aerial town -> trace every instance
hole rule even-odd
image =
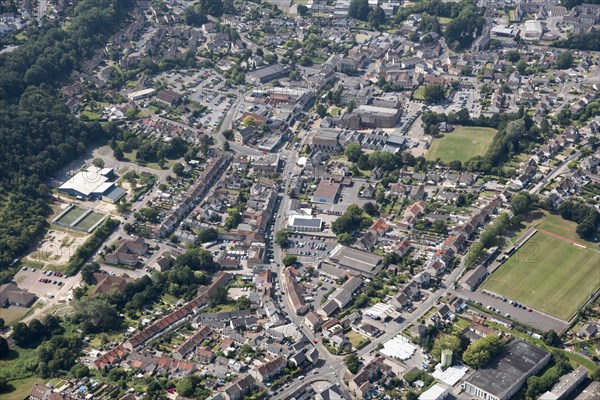
[[[382,399],[431,400],[600,400],[600,3],[577,0],[0,0],[0,399],[15,400],[240,400],[244,399],[321,400]]]

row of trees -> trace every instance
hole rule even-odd
[[[481,234],[479,240],[473,243],[469,248],[464,260],[465,265],[468,267],[475,265],[482,257],[486,249],[499,244],[501,236],[508,233],[511,224],[510,217],[505,213],[498,216]]]
[[[90,237],[81,245],[70,259],[65,272],[66,275],[72,275],[76,274],[88,258],[92,256],[109,236],[115,228],[119,225],[119,221],[111,218],[109,218],[99,226],[98,226]]]
[[[600,32],[594,31],[589,33],[575,34],[571,34],[565,39],[559,40],[553,43],[554,46],[564,48],[580,50],[591,51],[600,51]]]

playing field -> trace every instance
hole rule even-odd
[[[438,158],[445,162],[457,160],[463,162],[468,160],[473,157],[484,155],[491,143],[497,131],[491,128],[456,126],[454,131],[449,133],[444,134],[443,138],[434,139],[426,156],[427,160],[437,160]]]
[[[580,247],[566,241],[538,232],[500,267],[492,275],[486,282],[483,287],[491,291],[566,321],[570,319],[586,301],[591,293],[600,287],[600,253],[593,250]]]
[[[93,212],[87,215],[87,216],[74,226],[75,228],[80,229],[87,231],[88,230],[104,217],[104,215],[100,213]]]
[[[69,226],[87,210],[78,207],[74,207],[65,214],[58,220],[56,222],[60,224],[65,226]]]

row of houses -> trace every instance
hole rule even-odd
[[[221,271],[215,275],[210,286],[200,288],[198,297],[155,322],[151,325],[133,335],[130,339],[101,356],[93,364],[99,369],[119,363],[132,351],[141,349],[150,341],[167,332],[177,328],[190,319],[190,317],[196,313],[199,308],[207,304],[209,298],[215,294],[217,289],[224,286],[231,280],[232,276],[228,273]]]
[[[195,183],[191,185],[186,194],[176,207],[170,210],[165,217],[163,222],[156,226],[153,231],[153,235],[158,238],[168,235],[175,227],[197,204],[208,191],[214,182],[219,178],[231,159],[231,156],[227,154],[216,155],[206,167]]]

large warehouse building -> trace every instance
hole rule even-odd
[[[125,190],[115,184],[112,180],[114,177],[114,172],[112,168],[99,168],[94,166],[90,166],[74,175],[66,181],[58,188],[58,193],[87,200],[101,199],[108,202],[114,203],[121,199],[126,194]]]
[[[504,354],[487,367],[476,371],[465,380],[464,387],[465,392],[482,399],[487,400],[508,400],[517,393],[528,378],[539,371],[549,362],[551,355],[548,351],[539,348],[529,343],[519,340],[514,340],[507,345]]]

